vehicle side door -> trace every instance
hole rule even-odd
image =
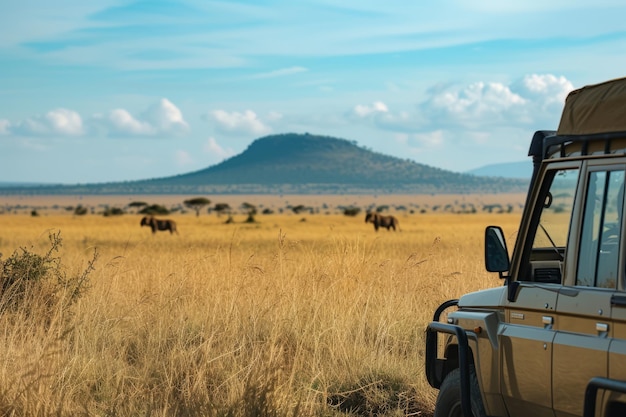
[[[612,299],[611,325],[612,327],[612,340],[609,348],[608,367],[608,378],[622,381],[626,381],[626,285],[624,277],[624,272],[626,267],[623,260],[620,266],[621,275],[618,285],[619,290]],[[610,392],[605,395],[604,406],[608,413],[602,415],[613,415],[626,416],[626,394],[622,394],[615,392]]]
[[[573,222],[572,238],[568,247],[564,284],[559,293],[554,326],[556,333],[553,344],[552,394],[555,417],[582,416],[585,390],[590,379],[594,377],[606,377],[608,373],[608,353],[613,330],[611,323],[612,300],[616,291],[619,274],[624,184],[624,167],[613,163],[609,166],[589,162],[580,181],[580,210]]]
[[[517,248],[523,251],[517,273],[512,271],[513,287],[519,285],[514,293],[505,304],[505,325],[500,335],[501,347],[501,390],[508,413],[513,417],[552,417],[552,348],[554,336],[554,313],[562,283],[562,268],[564,262],[576,192],[580,163],[573,165],[555,164],[543,174],[542,186],[533,198],[534,208],[529,223],[522,225]]]

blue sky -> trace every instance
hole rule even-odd
[[[535,130],[557,128],[565,96],[573,89],[626,75],[626,2],[614,0],[577,1],[454,1],[284,0],[184,1],[26,0],[3,2],[0,9],[0,182],[95,183],[164,177],[206,168],[245,150],[254,139],[274,133],[305,132],[348,139],[374,151],[461,173],[491,163],[525,161],[529,142]]]

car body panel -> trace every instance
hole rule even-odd
[[[486,229],[485,260],[487,269],[505,278],[505,286],[476,292],[462,296],[458,303],[458,310],[448,316],[458,332],[459,326],[468,336],[468,343],[487,415],[507,417],[574,417],[592,415],[614,417],[626,415],[626,229],[624,196],[626,188],[626,77],[578,89],[568,95],[557,131],[537,131],[532,139],[529,154],[533,159],[533,174],[510,262],[502,257],[508,252],[500,228]],[[608,381],[590,403],[591,412],[585,410],[591,381]],[[457,352],[454,336],[443,351],[450,355]]]

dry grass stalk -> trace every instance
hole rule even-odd
[[[216,216],[174,215],[181,235],[155,234],[139,227],[139,217],[133,215],[105,218],[98,216],[0,216],[0,252],[5,254],[25,245],[36,251],[45,252],[49,230],[61,230],[64,242],[60,257],[66,269],[78,275],[87,268],[95,247],[100,255],[90,276],[91,287],[70,308],[50,314],[35,298],[24,309],[0,315],[2,323],[0,362],[0,413],[4,415],[109,416],[238,416],[429,415],[435,397],[423,374],[424,329],[438,303],[473,290],[502,284],[497,277],[484,272],[482,246],[484,226],[494,223],[503,225],[512,245],[519,214],[419,215],[399,214],[402,232],[378,232],[358,218],[335,215],[298,215],[259,216],[255,224],[226,224]]]

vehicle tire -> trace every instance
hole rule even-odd
[[[464,417],[461,405],[460,370],[457,368],[448,374],[445,378],[440,388],[435,407],[434,417]],[[471,409],[474,417],[485,417],[486,415],[480,392],[474,367],[470,364],[470,385]]]

